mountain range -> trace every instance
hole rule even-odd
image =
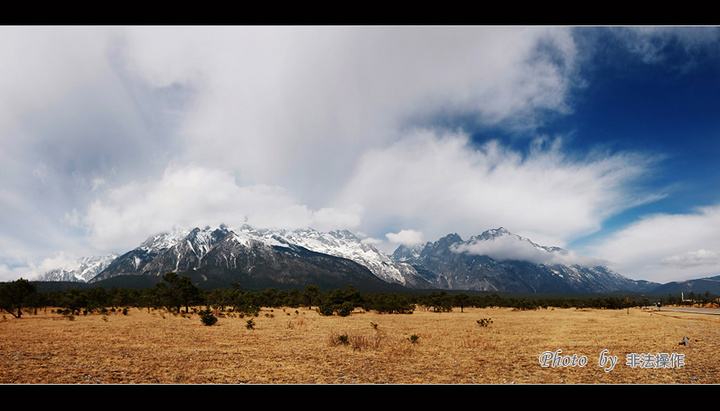
[[[389,283],[376,276],[365,266],[353,260],[312,250],[287,241],[281,233],[268,230],[256,230],[245,224],[240,229],[232,230],[226,227],[185,230],[178,230],[150,237],[136,248],[118,257],[88,282],[97,283],[123,276],[142,276],[158,282],[164,274],[171,271],[191,277],[194,283],[205,288],[226,287],[232,282],[240,283],[244,289],[257,290],[271,287],[280,289],[297,288],[312,284],[324,288],[331,288],[340,285],[353,284],[363,290],[387,290]]]
[[[234,282],[249,290],[303,288],[310,284],[325,288],[341,288],[350,283],[362,291],[439,290],[489,291],[527,293],[605,293],[617,291],[649,292],[661,285],[627,278],[597,261],[586,259],[581,261],[573,254],[558,247],[542,246],[502,228],[488,230],[465,241],[457,234],[450,234],[437,240],[412,247],[401,245],[391,254],[385,253],[346,230],[322,232],[310,228],[293,230],[255,229],[247,224],[235,229],[225,226],[175,230],[151,236],[135,248],[121,255],[114,254],[80,259],[75,266],[54,269],[42,274],[38,281],[72,281],[93,284],[122,284],[123,279],[150,285],[160,281],[163,274],[172,271],[191,277],[194,283],[203,288],[225,287]]]
[[[599,293],[623,290],[640,292],[647,291],[649,284],[629,279],[596,261],[589,265],[584,260],[582,264],[574,262],[571,254],[561,248],[537,245],[528,239],[511,233],[502,228],[486,231],[465,241],[458,234],[450,234],[434,242],[411,248],[401,245],[393,254],[393,260],[410,264],[430,282],[434,288],[456,290],[502,291],[524,293],[556,292],[567,293]]]

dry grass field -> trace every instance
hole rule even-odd
[[[219,315],[217,324],[205,327],[197,314],[185,316],[133,308],[125,316],[121,313],[79,315],[72,319],[49,310],[26,314],[19,320],[8,315],[0,319],[0,383],[9,384],[465,384],[720,384],[720,316],[647,311],[639,309],[612,310],[546,309],[524,311],[496,308],[458,310],[443,314],[420,309],[405,315],[356,312],[347,317],[321,316],[308,308],[265,309],[252,319],[255,327],[247,328],[248,316]],[[628,366],[626,356],[665,353],[684,359],[681,363]],[[567,357],[586,358],[586,363],[543,367],[539,361],[543,352],[558,352]],[[618,360],[609,372],[598,364],[603,350]],[[484,319],[492,319],[486,327],[477,323]],[[685,336],[690,345],[681,344]]]

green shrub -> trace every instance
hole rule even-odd
[[[217,318],[214,315],[210,309],[206,309],[199,312],[201,319],[202,323],[207,326],[211,326],[215,324],[217,322]]]
[[[480,320],[477,320],[477,324],[483,327],[486,327],[493,322],[490,318],[484,318]]]
[[[353,303],[349,301],[344,301],[341,305],[337,310],[338,315],[343,317],[348,316],[354,311],[355,307]]]

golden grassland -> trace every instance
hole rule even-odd
[[[383,314],[357,311],[348,317],[324,316],[306,308],[263,309],[256,317],[217,313],[218,323],[206,327],[197,314],[179,315],[157,310],[129,309],[125,315],[118,311],[106,314],[75,315],[74,319],[48,310],[24,314],[20,320],[6,315],[0,319],[0,383],[7,384],[474,384],[712,384],[720,382],[720,316],[648,311],[637,308],[627,310],[547,309],[520,311],[507,308],[468,308],[439,314],[420,307],[411,314]],[[633,367],[626,364],[628,354],[678,354],[685,362],[666,367],[649,365]],[[564,356],[588,359],[582,366],[540,366],[542,352],[558,352]],[[618,359],[613,369],[608,371],[598,363],[603,350]],[[485,327],[479,323],[484,319],[491,320]],[[247,320],[252,319],[255,325],[249,329]],[[681,344],[686,336],[690,345]]]

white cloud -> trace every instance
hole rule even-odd
[[[491,258],[502,261],[507,260],[516,260],[527,261],[540,264],[546,264],[552,262],[552,255],[545,251],[539,250],[529,242],[519,240],[511,236],[502,236],[493,239],[475,242],[454,247],[453,251],[461,253],[467,253],[479,255],[485,255]]]
[[[29,280],[30,276],[27,275],[26,268],[22,270],[13,269],[6,264],[0,264],[0,282],[7,282],[16,280],[22,278]],[[36,276],[32,272],[32,277]]]
[[[463,237],[479,234],[486,229],[503,225],[523,228],[518,233],[539,243],[563,246],[569,239],[597,230],[606,218],[626,208],[647,200],[642,193],[633,190],[633,185],[649,171],[653,160],[638,155],[622,154],[578,158],[565,154],[560,144],[540,145],[525,155],[492,141],[476,148],[471,145],[467,136],[461,133],[436,134],[430,131],[420,131],[384,148],[367,151],[360,160],[354,174],[335,204],[360,203],[365,209],[363,228],[366,232],[376,232],[383,227],[401,224],[421,231],[429,238],[438,238],[456,230]]]
[[[565,97],[571,88],[575,49],[566,28],[514,27],[287,27],[217,27],[183,28],[135,27],[124,29],[123,53],[128,69],[155,86],[184,84],[198,92],[191,111],[186,113],[181,133],[185,150],[184,158],[200,164],[219,164],[236,169],[242,181],[281,184],[309,203],[329,199],[353,169],[350,165],[367,149],[396,139],[397,131],[414,121],[426,121],[425,116],[470,115],[491,124],[512,120],[525,126],[534,124],[537,110],[566,112]],[[551,45],[538,52],[538,41]]]
[[[0,87],[3,91],[0,101],[0,141],[7,143],[3,138],[4,133],[15,124],[18,119],[34,111],[46,109],[81,86],[92,83],[103,76],[109,70],[106,58],[106,31],[102,29],[88,29],[81,27],[6,26],[0,28],[0,36],[3,40],[0,44]]]
[[[389,241],[394,244],[402,244],[408,246],[412,246],[420,244],[424,242],[424,238],[422,232],[414,230],[402,230],[397,233],[387,233],[386,236]]]
[[[523,240],[511,235],[505,235],[487,240],[483,240],[464,244],[454,247],[453,251],[461,253],[467,253],[481,255],[485,255],[498,261],[513,260],[527,261],[538,264],[553,264],[576,265],[591,267],[606,264],[603,261],[590,257],[583,256],[574,251],[563,250],[550,252],[544,249],[540,249],[530,242]]]
[[[660,261],[661,264],[673,267],[680,268],[692,267],[709,265],[717,267],[720,266],[720,256],[717,252],[703,249],[700,249],[696,251],[692,251],[679,255],[675,255],[665,258]]]
[[[222,224],[237,225],[246,222],[256,227],[296,228],[310,226],[321,230],[357,227],[363,210],[355,205],[342,209],[325,208],[313,210],[295,201],[281,187],[259,184],[240,186],[232,174],[226,171],[195,166],[183,166],[175,165],[168,168],[160,179],[134,182],[107,191],[104,197],[93,202],[89,207],[83,221],[91,234],[94,244],[101,248],[135,247],[148,236],[175,227],[190,227]]]
[[[700,49],[708,46],[714,48],[720,34],[716,27],[710,26],[683,27],[663,26],[657,27],[647,26],[631,27],[614,28],[613,33],[621,38],[628,50],[635,54],[644,62],[650,64],[675,65],[677,69],[683,71],[688,70],[698,63],[696,52]],[[668,53],[668,48],[678,48],[671,53]],[[679,53],[686,53],[681,58],[677,58]]]
[[[359,226],[359,217],[369,206],[387,208],[366,192],[353,199],[332,203],[338,190],[355,190],[354,165],[367,159],[390,143],[408,136],[399,131],[427,116],[470,115],[490,125],[511,122],[528,128],[535,124],[537,111],[567,112],[565,97],[573,86],[575,48],[567,29],[532,27],[460,27],[456,28],[406,27],[123,27],[113,31],[113,49],[126,83],[135,82],[156,90],[179,85],[194,92],[192,103],[184,111],[177,135],[182,154],[176,160],[196,164],[205,171],[216,169],[231,170],[238,179],[217,188],[243,192],[241,204],[275,211],[274,223],[300,217],[301,222],[335,221],[344,226]],[[152,183],[129,183],[114,189],[105,178],[96,177],[90,181],[101,181],[111,197],[98,199],[89,209],[88,220],[97,241],[104,232],[135,231],[133,225],[183,224],[170,220],[192,214],[207,220],[219,219],[212,213],[227,214],[214,207],[196,205],[197,199],[173,205],[172,212],[159,213],[151,210],[171,207],[158,195],[144,194]],[[165,174],[159,186],[167,197],[178,194]],[[226,204],[208,191],[206,204]],[[463,155],[464,145],[449,155]],[[279,200],[281,205],[269,206],[270,199]],[[269,224],[255,212],[258,223]],[[427,143],[421,135],[418,144]],[[383,230],[374,226],[376,235]],[[128,198],[139,199],[135,205]]]
[[[462,117],[487,125],[529,129],[541,123],[545,113],[569,113],[568,94],[576,85],[576,47],[567,27],[142,27],[2,28],[0,48],[0,168],[4,181],[0,188],[3,226],[1,262],[43,241],[43,253],[66,246],[79,227],[87,228],[92,245],[105,250],[133,247],[147,235],[176,226],[247,222],[259,226],[311,226],[317,229],[358,228],[385,241],[407,241],[406,232],[383,234],[406,226],[432,239],[460,229],[467,236],[510,222],[534,240],[560,245],[570,238],[596,230],[605,217],[642,200],[626,188],[647,169],[646,159],[624,154],[573,159],[559,146],[539,146],[526,156],[493,141],[474,148],[465,134],[430,130],[436,119]],[[41,241],[33,233],[47,233]]]
[[[384,243],[385,242],[381,239],[370,237],[365,237],[367,238],[362,238],[361,241],[363,243],[373,245],[380,245]]]
[[[54,269],[76,269],[79,265],[79,258],[84,257],[89,257],[91,256],[76,255],[63,251],[59,251],[45,258],[38,263],[30,262],[27,272],[27,274],[34,278],[35,276],[40,275]]]
[[[11,281],[21,278],[29,280],[34,280],[39,275],[53,269],[71,267],[77,265],[77,257],[73,257],[63,251],[52,253],[52,256],[42,258],[38,264],[32,259],[17,259],[13,265],[0,264],[0,282]]]
[[[695,278],[720,274],[716,250],[720,250],[720,234],[717,229],[720,224],[720,205],[701,208],[692,213],[678,214],[657,214],[646,217],[630,225],[597,244],[593,247],[597,254],[613,261],[617,270],[628,277],[663,282],[681,279]]]

